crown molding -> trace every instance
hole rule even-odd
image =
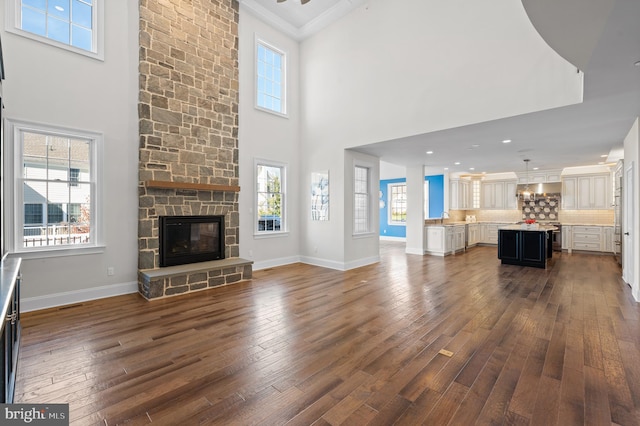
[[[368,0],[342,0],[334,6],[327,10],[310,21],[302,27],[296,27],[276,14],[266,9],[255,0],[240,0],[241,7],[255,16],[259,19],[284,33],[299,42],[317,33],[321,30],[344,16],[367,1]]]

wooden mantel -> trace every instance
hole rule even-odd
[[[182,189],[206,191],[233,192],[240,192],[240,186],[230,185],[222,185],[208,184],[185,182],[162,181],[154,180],[147,180],[144,185],[148,188],[175,189]]]

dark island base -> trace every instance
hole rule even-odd
[[[547,264],[547,259],[552,258],[553,251],[551,241],[552,231],[542,230],[524,230],[500,229],[498,241],[498,256],[502,264],[506,264],[535,267],[545,269]]]

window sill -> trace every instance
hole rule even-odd
[[[16,250],[9,253],[9,257],[20,257],[24,259],[36,259],[45,258],[62,257],[83,255],[92,254],[99,254],[105,252],[106,247],[102,245],[96,245],[94,246],[54,248],[49,248],[49,247],[36,250],[23,249],[21,250]]]
[[[286,231],[280,231],[278,232],[254,232],[254,239],[274,238],[283,237],[288,237],[290,232]]]

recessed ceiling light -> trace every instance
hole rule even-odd
[[[433,151],[426,151],[426,154],[430,155],[433,154]]]
[[[444,167],[444,170],[449,170],[449,168],[448,167]]]
[[[503,144],[507,144],[512,142],[512,140],[508,139],[506,139],[502,141]]]
[[[604,158],[608,157],[608,154],[604,154],[599,156],[602,158]]]
[[[603,165],[606,163],[604,162],[598,162],[599,165]]]
[[[640,67],[640,61],[637,61],[633,64],[636,66]]]
[[[55,9],[61,12],[65,11],[64,10],[64,8],[58,5],[57,6],[56,4]]]
[[[474,167],[470,167],[472,168],[470,168],[468,169],[472,171],[476,169]]]
[[[458,162],[454,162],[454,165],[459,165],[462,163]]]
[[[537,170],[540,168],[538,167],[534,167],[533,170]]]

